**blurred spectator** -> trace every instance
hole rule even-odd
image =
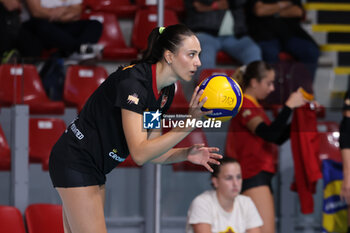
[[[263,222],[251,198],[239,194],[242,187],[242,180],[241,167],[235,158],[225,157],[220,160],[220,165],[213,165],[213,171],[211,179],[214,190],[208,190],[196,197],[189,208],[186,229],[186,233],[199,233],[210,232],[214,233],[223,232],[235,232],[260,233]]]
[[[271,122],[264,110],[259,101],[264,100],[270,93],[274,91],[275,71],[271,66],[261,60],[250,64],[237,70],[233,77],[240,83],[244,94],[244,98],[242,108],[235,118],[231,120],[226,140],[226,155],[237,159],[241,165],[243,178],[242,193],[250,197],[255,204],[263,220],[262,233],[275,233],[275,220],[274,199],[272,189],[271,181],[277,170],[278,159],[277,146],[285,142],[290,136],[290,131],[291,127],[288,123],[294,109],[303,105],[307,102],[299,90],[291,94],[278,114],[275,119]]]
[[[69,0],[65,1],[55,0],[26,0],[31,15],[31,19],[24,23],[23,22],[23,27],[37,36],[45,49],[59,48],[59,53],[63,56],[71,56],[72,59],[86,59],[93,58],[101,54],[103,47],[100,45],[96,44],[100,37],[102,32],[102,25],[100,22],[93,20],[81,20],[80,18],[82,11],[82,0]],[[36,48],[41,52],[42,48]]]
[[[22,6],[19,0],[0,0],[0,53],[0,57],[2,57],[2,63],[6,63],[15,52],[14,48],[16,47],[16,40],[20,30],[21,21],[20,20],[20,13]]]
[[[245,0],[190,0],[185,1],[186,13],[187,18],[186,23],[196,34],[201,44],[201,62],[202,64],[201,69],[211,68],[215,68],[216,64],[216,56],[218,51],[224,51],[233,58],[244,64],[247,64],[256,60],[261,60],[261,52],[259,48],[251,38],[247,35],[246,18],[245,20],[244,6]]]
[[[303,18],[305,13],[302,7],[300,0],[247,0],[247,16],[249,32],[252,37],[259,45],[262,51],[263,56],[263,60],[269,63],[277,63],[279,60],[279,54],[281,51],[285,51],[299,61],[305,64],[310,73],[310,78],[314,80],[319,54],[319,50],[318,46],[314,41],[301,27],[300,22]]]
[[[342,185],[341,194],[340,194],[343,200],[349,205],[350,203],[350,89],[349,87],[344,100],[343,111],[343,117],[341,122],[339,132],[340,130],[340,139],[339,137],[340,146],[343,162],[343,180]],[[348,231],[346,232],[350,232],[350,218],[348,214]],[[348,210],[349,212],[349,208],[348,206]]]

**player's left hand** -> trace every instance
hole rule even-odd
[[[219,154],[215,153],[219,151],[219,148],[215,147],[205,147],[204,144],[194,144],[194,145],[190,147],[188,152],[187,159],[189,161],[194,164],[201,165],[205,167],[208,171],[213,172],[213,170],[209,164],[209,163],[218,165],[221,163],[217,160],[222,158],[223,156]]]

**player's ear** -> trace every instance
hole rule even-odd
[[[173,59],[173,53],[169,50],[165,50],[164,55],[165,62],[170,65],[172,63]]]

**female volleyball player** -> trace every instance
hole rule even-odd
[[[245,70],[241,69],[236,73],[236,78],[241,85],[244,93],[244,100],[241,110],[235,118],[231,122],[226,143],[226,152],[228,156],[235,157],[240,163],[242,167],[243,182],[242,193],[252,198],[263,220],[264,224],[262,228],[263,233],[275,233],[275,218],[273,197],[271,187],[271,179],[276,171],[277,159],[277,148],[276,144],[281,144],[289,138],[290,126],[286,123],[294,108],[304,105],[306,102],[299,90],[291,94],[280,112],[273,122],[269,120],[263,109],[257,101],[262,100],[268,96],[274,89],[274,85],[275,73],[272,67],[262,61],[256,61],[248,65]]]
[[[107,233],[104,216],[105,180],[105,175],[125,159],[130,154],[135,162],[140,165],[147,162],[162,163],[172,163],[187,160],[195,164],[200,164],[212,171],[209,163],[216,164],[221,155],[217,154],[218,148],[208,147],[198,144],[188,148],[172,148],[194,129],[188,128],[175,128],[162,136],[159,130],[148,131],[143,128],[143,111],[155,111],[154,119],[158,117],[158,112],[165,112],[170,106],[174,93],[174,83],[180,79],[189,81],[201,63],[199,59],[200,44],[196,36],[185,25],[174,25],[166,28],[155,28],[149,36],[147,49],[142,60],[133,65],[121,68],[109,76],[106,80],[90,97],[78,117],[70,125],[52,149],[49,166],[51,180],[56,188],[62,200],[63,206],[63,216],[65,232],[83,233]],[[188,114],[195,118],[199,118],[206,114],[200,110],[205,101],[198,102],[202,92],[197,93],[196,88],[191,99]]]
[[[239,194],[242,187],[242,177],[240,165],[236,159],[227,156],[220,160],[220,165],[214,165],[211,181],[215,190],[206,191],[195,198],[192,202],[188,212],[186,231],[186,233],[205,233],[234,232],[261,233],[262,220],[251,198]]]

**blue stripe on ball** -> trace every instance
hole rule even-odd
[[[202,82],[199,88],[198,92],[203,89],[205,89],[208,84],[213,77],[217,75],[213,75],[207,78],[203,81]]]
[[[211,114],[205,115],[208,117],[214,118],[221,117],[232,116],[233,112],[233,111],[228,110],[224,109],[209,109],[202,107],[201,110],[205,112],[206,111],[213,111],[213,113]]]
[[[233,117],[237,114],[242,101],[241,92],[239,88],[236,84],[234,80],[232,78],[225,76],[230,84],[232,88],[232,89],[234,92],[235,93],[237,102],[235,107],[232,111],[233,114],[232,115]]]

